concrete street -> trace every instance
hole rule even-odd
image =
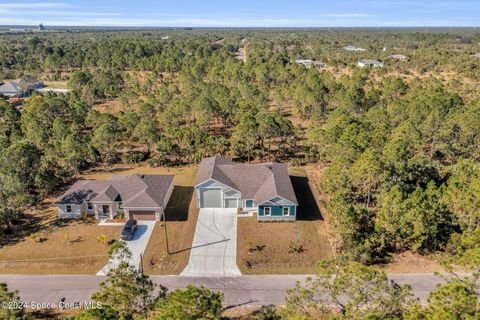
[[[236,264],[236,254],[237,222],[236,209],[228,208],[201,208],[199,212],[197,223],[188,264],[181,275],[196,276],[211,276],[240,275],[241,273]]]
[[[294,286],[296,281],[305,281],[306,275],[262,275],[260,276],[236,276],[214,277],[166,276],[152,276],[151,278],[155,283],[164,285],[171,290],[184,287],[189,284],[198,286],[202,285],[213,290],[224,292],[225,298],[224,306],[278,304],[283,304],[286,290]],[[52,303],[58,303],[63,297],[68,302],[81,302],[90,301],[91,294],[98,290],[98,284],[105,278],[98,276],[59,275],[45,276],[30,276],[0,275],[0,282],[6,282],[10,289],[18,289],[23,302]],[[442,279],[432,274],[409,274],[407,275],[389,275],[390,278],[401,284],[410,284],[415,295],[423,301],[438,283],[443,283]]]

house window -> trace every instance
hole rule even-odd
[[[72,208],[71,205],[66,205],[66,211],[67,213],[71,213],[72,212]]]
[[[271,214],[271,207],[265,207],[264,210],[264,215],[266,216],[270,216]]]
[[[121,210],[122,206],[122,201],[119,201],[118,204],[118,205]]]
[[[87,209],[89,210],[93,210],[93,204],[91,202],[87,202]]]
[[[289,216],[290,214],[290,207],[283,207],[283,215],[285,216]]]
[[[246,200],[246,207],[248,208],[252,208],[256,205],[255,204],[254,200]]]

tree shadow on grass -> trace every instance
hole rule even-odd
[[[1,230],[0,237],[0,246],[5,246],[14,245],[19,242],[23,241],[26,237],[44,230],[45,227],[43,223],[47,218],[24,213],[19,214],[12,222],[11,228]]]
[[[12,228],[0,230],[0,247],[14,245],[35,234],[39,234],[41,240],[50,233],[61,232],[63,228],[71,225],[75,223],[89,225],[98,224],[98,220],[93,217],[88,217],[84,219],[58,219],[56,208],[54,208],[54,213],[48,213],[44,212],[52,205],[49,203],[41,203],[35,210],[41,213],[33,214],[30,212],[23,212],[14,219],[12,221]]]
[[[323,220],[320,210],[309,184],[309,181],[307,177],[297,176],[290,176],[292,183],[296,196],[299,205],[297,209],[297,220],[304,221],[310,221]]]

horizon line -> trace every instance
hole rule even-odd
[[[138,26],[126,25],[122,26],[114,25],[50,25],[41,23],[46,27],[55,28],[61,27],[64,28],[137,28],[146,28],[150,29],[155,28],[170,28],[174,29],[187,28],[233,28],[237,29],[246,28],[278,29],[280,28],[297,29],[303,29],[307,28],[314,29],[337,28],[370,28],[381,29],[404,28],[410,29],[415,28],[480,28],[480,25],[476,26],[476,25],[465,26],[451,25],[437,26],[433,25],[403,26],[400,25],[396,26],[328,26],[258,26],[231,26],[227,25],[223,26],[195,26],[193,25],[177,26],[160,25],[156,26]],[[38,27],[40,23],[36,24],[0,24],[0,28],[5,27]]]

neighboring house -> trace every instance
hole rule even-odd
[[[8,82],[0,86],[0,95],[2,95],[11,98],[16,97],[20,97],[24,96],[30,92],[23,91],[21,87],[20,88],[20,83],[19,79],[14,81]],[[36,82],[34,86],[34,90],[40,89],[44,86],[43,82]]]
[[[392,54],[394,55],[390,55],[386,58],[388,59],[392,59],[404,62],[408,60],[408,57],[404,55],[400,54]]]
[[[344,46],[344,50],[349,51],[366,51],[366,49],[350,45],[349,45],[345,47]]]
[[[294,62],[298,65],[303,65],[308,68],[309,68],[313,65],[320,68],[323,68],[327,66],[326,63],[319,61],[307,59],[298,59]]]
[[[130,219],[145,220],[159,220],[163,217],[164,211],[173,190],[173,176],[169,175],[139,174],[129,174],[123,175],[114,175],[108,180],[79,180],[74,184],[61,196],[57,200],[55,204],[58,208],[60,218],[79,218],[84,212],[90,215],[94,215],[98,219],[114,218],[118,213],[124,213],[125,217]]]
[[[375,68],[379,67],[383,67],[384,65],[383,63],[376,60],[359,60],[357,64],[358,66],[363,68],[366,67],[371,67]]]
[[[14,81],[10,82],[7,82],[0,86],[0,95],[2,95],[10,98],[13,97],[20,97],[23,95],[23,91],[20,87],[18,81]]]
[[[278,163],[244,164],[234,164],[230,158],[216,156],[203,159],[199,168],[195,185],[197,208],[241,208],[245,211],[257,211],[257,220],[280,220],[295,221],[298,204],[286,165]]]

